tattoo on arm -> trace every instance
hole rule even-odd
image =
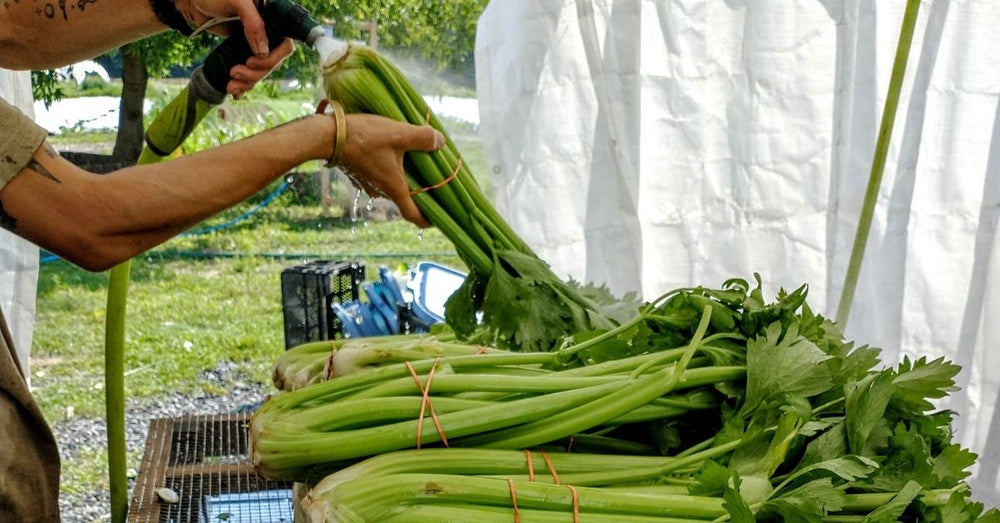
[[[35,172],[57,183],[61,183],[61,181],[48,169],[42,165],[33,157],[25,167],[25,168]],[[59,157],[59,154],[53,149],[51,145],[46,142],[42,147],[42,151],[50,158],[54,158]]]
[[[48,169],[43,166],[33,158],[32,158],[26,166],[25,168],[33,171],[39,174],[56,182],[57,184],[62,182],[52,174]]]
[[[0,203],[0,227],[1,227],[12,232],[17,232],[17,219],[10,215],[4,208],[2,200]]]
[[[98,0],[63,0],[50,0],[46,1],[38,0],[33,0],[35,14],[39,17],[43,17],[51,20],[60,17],[64,20],[68,20],[70,11],[77,11],[84,12],[89,4],[95,4]],[[22,0],[0,0],[0,6],[6,9],[10,9],[12,3],[19,4]]]

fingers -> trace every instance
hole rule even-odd
[[[438,150],[445,145],[445,139],[443,134],[429,126],[417,126],[406,124],[406,128],[402,134],[399,141],[399,145],[406,150],[415,151],[433,152]]]
[[[252,0],[231,0],[231,4],[242,23],[247,40],[254,52],[259,57],[266,57],[269,53],[269,48],[264,23],[257,10],[256,3]]]
[[[422,215],[412,197],[407,196],[404,200],[393,200],[399,209],[402,216],[408,221],[422,228],[429,228],[433,225]]]
[[[410,193],[403,167],[403,159],[407,151],[436,151],[445,145],[445,138],[441,133],[428,126],[417,126],[374,115],[356,113],[347,115],[347,139],[341,166],[350,176],[354,184],[372,196],[385,196],[394,202],[405,219],[420,227],[430,227],[431,223],[423,216]]]
[[[282,63],[294,50],[294,42],[290,39],[286,39],[266,57],[250,57],[245,64],[234,66],[230,71],[232,79],[227,85],[227,92],[237,99],[241,98],[243,94],[253,88],[256,83],[263,79]]]

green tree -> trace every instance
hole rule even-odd
[[[158,78],[165,77],[171,68],[176,66],[185,67],[189,66],[209,51],[215,40],[206,35],[190,39],[184,38],[173,32],[166,32],[128,45],[120,49],[123,64],[122,81],[123,85],[119,115],[119,126],[112,157],[113,162],[135,162],[141,153],[144,141],[143,116],[143,109],[149,77]]]
[[[316,19],[331,27],[335,36],[347,39],[368,39],[369,24],[373,21],[380,48],[404,51],[433,61],[439,69],[468,75],[472,73],[476,22],[489,0],[300,0],[301,5],[310,11]],[[187,39],[173,32],[167,32],[126,46],[116,52],[121,54],[123,65],[123,86],[118,134],[113,154],[113,161],[135,162],[143,146],[142,110],[149,78],[165,77],[173,66],[187,67],[200,60],[222,40],[212,35],[204,34],[194,39]],[[315,52],[299,44],[296,51],[271,77],[295,77],[308,84],[319,76]],[[52,71],[38,71],[33,74],[35,98],[48,102],[59,98],[58,78]]]

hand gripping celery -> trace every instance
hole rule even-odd
[[[446,136],[446,146],[434,153],[409,153],[403,163],[416,203],[426,217],[452,241],[470,273],[463,285],[447,303],[446,316],[448,324],[462,337],[470,336],[477,328],[477,313],[482,311],[482,322],[495,338],[490,343],[514,350],[551,350],[563,335],[613,327],[612,323],[581,290],[557,277],[508,225],[487,200],[442,124],[400,71],[371,48],[351,45],[343,56],[324,65],[324,78],[327,95],[342,104],[346,111],[371,113],[418,125],[431,125]]]

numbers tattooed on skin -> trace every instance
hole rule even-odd
[[[60,12],[63,19],[68,21],[69,15],[69,11],[77,10],[84,13],[88,5],[96,4],[99,0],[74,0],[76,1],[68,4],[68,0],[58,0],[55,2],[46,2],[43,6],[34,8],[36,16],[48,18],[49,19],[55,19]],[[21,0],[0,0],[0,4],[4,7],[9,7],[9,2],[20,3]],[[39,0],[32,0],[36,2]]]

